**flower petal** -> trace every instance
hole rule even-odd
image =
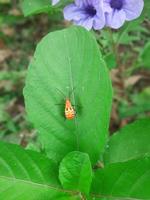
[[[89,18],[78,20],[80,21],[73,22],[77,25],[79,25],[84,27],[88,30],[91,30],[93,25],[93,18],[87,17]]]
[[[99,30],[103,28],[105,25],[105,18],[101,18],[101,19],[97,16],[95,16],[94,19],[93,23],[93,27],[95,30]]]
[[[123,7],[124,12],[125,10],[126,16],[126,20],[130,21],[131,20],[138,18],[140,16],[144,6],[144,1],[142,0],[125,0]]]
[[[103,5],[104,12],[108,12],[108,13],[112,12],[113,9],[111,8],[110,4],[111,3],[107,0],[108,1],[104,0]]]
[[[99,29],[103,28],[105,24],[105,16],[103,10],[103,0],[75,0],[75,3],[73,3],[69,5],[64,8],[64,17],[66,20],[70,20],[74,22],[75,24],[80,25],[84,27],[88,30],[90,30],[92,27],[96,29],[96,30]]]
[[[124,23],[126,18],[126,15],[124,11],[122,10],[115,10],[110,13],[105,13],[106,19],[106,25],[112,28],[117,29],[121,27]]]
[[[57,4],[60,0],[52,0],[52,5],[53,5]]]
[[[85,14],[84,10],[79,8],[73,3],[74,4],[71,4],[65,7],[64,10],[64,18],[67,20],[73,20],[77,21],[83,18],[85,18]]]
[[[82,0],[75,0],[75,2],[76,6],[80,8],[84,6],[84,1]]]

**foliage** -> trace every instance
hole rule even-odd
[[[107,199],[138,199],[149,199],[150,195],[149,185],[150,185],[149,181],[150,175],[149,169],[150,163],[150,157],[145,156],[139,159],[133,159],[133,160],[121,163],[116,163],[108,165],[108,166],[101,170],[97,170],[97,171],[93,180],[92,189],[91,187],[91,192],[95,194],[96,193],[97,200],[102,198],[103,197]]]
[[[150,123],[150,119],[140,119],[142,120],[138,120],[135,122],[126,126],[120,130],[116,133],[111,136],[107,145],[106,150],[104,154],[104,158],[105,164],[120,162],[124,162],[132,159],[136,159],[140,157],[148,156],[150,155],[149,138]]]
[[[88,154],[76,151],[70,153],[66,156],[64,158],[60,164],[59,171],[59,178],[61,183],[64,188],[64,189],[68,189],[77,191],[81,191],[84,194],[89,194],[89,192],[92,180],[92,169],[90,161]]]
[[[74,26],[49,33],[39,42],[35,39],[34,43],[38,43],[27,73],[25,66],[30,59],[25,57],[33,52],[34,45],[26,46],[26,32],[24,33],[25,42],[21,44],[27,53],[22,55],[19,62],[9,62],[13,52],[7,51],[2,55],[6,66],[10,66],[12,70],[5,68],[0,75],[2,97],[0,97],[0,119],[3,125],[0,137],[5,138],[11,132],[16,134],[27,128],[32,131],[31,142],[21,139],[20,145],[27,146],[25,150],[18,145],[0,142],[0,199],[10,199],[20,200],[24,199],[35,200],[47,200],[51,199],[66,200],[76,200],[125,199],[150,199],[150,149],[149,145],[150,137],[150,119],[148,115],[150,108],[148,100],[150,96],[150,91],[147,81],[143,82],[143,75],[145,79],[150,66],[149,59],[149,18],[150,4],[149,0],[145,0],[145,6],[142,15],[136,20],[125,24],[120,30],[116,31],[105,29],[100,32],[88,32],[83,28]],[[21,4],[25,17],[41,13],[47,13],[53,20],[60,19],[60,12],[65,4],[70,1],[65,0],[53,7],[48,0],[23,0]],[[20,118],[13,112],[15,118],[11,116],[10,102],[22,102],[22,88],[27,74],[24,92],[26,110],[30,123],[28,124],[23,110]],[[114,92],[114,99],[113,106],[117,107],[117,117],[112,113],[113,120],[120,122],[112,136],[108,136],[112,101],[112,90],[109,72],[112,76]],[[2,13],[0,17],[0,23],[19,26],[27,23],[21,15],[12,17],[12,13],[7,14]],[[64,113],[66,97],[73,105],[77,115],[71,120],[65,119]],[[3,29],[1,32],[3,44],[0,39],[0,45],[8,44],[9,48],[17,35],[9,37]],[[30,29],[28,33],[30,44],[34,36],[30,36],[36,28],[41,32],[40,26]],[[0,1],[5,11],[10,6],[10,1]],[[39,16],[35,18],[30,17],[28,21],[36,20],[36,27],[39,20]],[[52,25],[50,31],[58,28]],[[136,71],[141,72],[140,77],[136,75]],[[40,35],[41,39],[49,30]],[[34,141],[35,131],[38,139]],[[16,142],[10,138],[6,141]],[[17,69],[16,65],[20,65],[20,70]],[[59,22],[59,29],[63,26]],[[135,122],[127,124],[130,120]]]
[[[144,64],[144,66],[149,67],[150,65],[150,61],[149,57],[150,53],[150,42],[148,42],[145,46],[142,52],[141,53],[141,58]]]
[[[0,143],[0,181],[1,185],[0,192],[0,199],[15,199],[19,200],[24,199],[50,199],[48,198],[55,199],[59,199],[59,197],[62,199],[76,199],[69,197],[69,192],[63,191],[58,179],[57,175],[57,171],[55,165],[52,161],[38,153],[32,151],[28,151],[23,149],[16,145]]]
[[[58,4],[60,5],[54,6],[56,7],[51,6],[51,1],[49,0],[42,0],[44,1],[38,0],[22,0],[21,2],[21,6],[23,10],[25,16],[27,16],[41,13],[45,12],[48,13],[59,12],[62,7],[62,6],[66,4],[66,2],[69,2],[69,0],[60,0],[62,1]]]
[[[65,30],[52,33],[45,37],[38,46],[28,72],[26,87],[24,91],[27,112],[30,119],[38,130],[40,135],[40,139],[44,147],[50,158],[54,157],[56,162],[60,162],[65,155],[71,151],[82,151],[88,153],[93,164],[97,161],[101,152],[102,152],[107,139],[109,116],[110,116],[111,100],[111,86],[108,74],[107,69],[102,59],[96,42],[93,36],[82,28],[77,28],[73,27]],[[70,90],[72,94],[71,97],[72,102],[75,106],[77,114],[75,120],[71,121],[65,120],[63,113],[64,102],[63,98],[68,97]],[[55,157],[53,148],[54,148],[57,158]],[[65,97],[60,92],[61,90],[64,93]],[[109,98],[104,99],[105,95]],[[102,140],[98,140],[99,136]],[[92,148],[87,148],[92,145]]]
[[[34,183],[42,183],[35,179],[37,175],[30,169],[36,170],[39,164],[35,160],[36,158],[32,158],[32,152],[30,160],[34,160],[33,166],[31,161],[32,168],[27,168],[25,172],[19,176],[15,173],[15,177],[32,181],[32,175],[34,178],[30,190],[33,194],[34,198],[40,194],[42,198],[70,199],[69,194],[73,194],[78,197],[85,198],[92,198],[103,195],[107,197],[113,193],[108,192],[112,190],[110,184],[127,168],[132,171],[139,162],[144,164],[143,160],[143,156],[149,152],[148,148],[140,152],[141,147],[147,147],[147,144],[143,144],[141,139],[135,136],[139,130],[139,136],[145,134],[145,142],[149,141],[149,136],[146,131],[150,129],[149,124],[149,120],[142,120],[130,126],[123,129],[124,134],[117,134],[119,138],[110,139],[109,146],[106,150],[104,157],[107,163],[111,163],[113,159],[117,162],[121,162],[115,152],[119,150],[122,164],[111,165],[101,170],[94,172],[94,178],[92,182],[91,193],[91,197],[89,193],[92,177],[92,171],[91,164],[94,167],[102,154],[102,149],[106,143],[106,139],[111,101],[111,90],[109,78],[105,65],[100,54],[96,43],[92,35],[88,32],[81,28],[73,27],[65,30],[52,33],[45,37],[38,46],[32,62],[29,68],[26,85],[24,92],[25,96],[27,110],[31,120],[40,133],[40,140],[45,149],[46,155],[52,159],[50,163],[54,163],[54,166],[48,166],[49,172],[56,171],[55,178],[59,179],[64,189],[55,190],[53,194],[52,188],[46,187],[46,191],[42,189],[37,192],[34,187]],[[74,121],[65,121],[61,110],[61,106],[56,105],[57,99],[63,103],[62,94],[57,93],[57,88],[62,91],[66,90],[65,97],[71,88],[73,98],[72,101],[75,105],[80,103],[82,110],[78,112]],[[10,165],[16,157],[23,166],[30,166],[26,163],[28,158],[23,156],[27,151],[24,150],[20,151],[14,150],[15,154],[8,152],[8,156],[15,155],[7,159],[10,161]],[[130,196],[134,198],[142,198],[149,197],[146,178],[142,182],[141,194],[138,194],[138,186],[135,187],[135,191]],[[118,189],[124,184],[124,179],[131,175],[127,174],[122,174],[122,178],[114,194],[116,198],[121,192],[124,197],[130,198],[128,190],[123,192]],[[5,170],[1,170],[4,174],[1,175],[8,177],[15,171],[9,169],[14,168],[9,166],[7,172],[7,162],[2,165]],[[139,164],[140,170],[144,173],[148,166],[149,158],[144,165]],[[19,184],[23,187],[22,192],[29,190],[28,183],[22,185],[19,180]],[[131,183],[138,179],[139,173],[136,172],[130,181]],[[3,180],[4,187],[8,187],[12,179],[6,182]],[[133,150],[127,150],[123,147],[128,144]],[[110,186],[101,190],[100,184]],[[99,113],[103,114],[101,118],[102,124],[98,120]],[[118,146],[114,141],[118,142],[123,150],[120,151]],[[50,182],[54,179],[44,174]],[[89,61],[91,51],[93,54],[91,61]],[[40,153],[36,153],[37,157],[43,157]],[[21,161],[17,152],[22,155],[22,159]],[[95,120],[92,122],[90,113],[93,113],[92,118]],[[37,158],[37,159],[41,165],[42,163],[41,159]],[[140,160],[135,160],[134,153],[138,158]],[[93,73],[92,83],[89,81]],[[18,181],[13,185],[17,188]],[[16,190],[15,196],[20,196]],[[103,107],[99,107],[100,100]],[[89,106],[92,101],[94,107]],[[135,144],[128,143],[128,139]],[[6,149],[5,145],[2,144],[2,148]],[[23,197],[31,193],[26,194],[22,193]],[[2,193],[6,199],[7,194]],[[49,50],[49,45],[54,48]],[[64,190],[69,191],[66,195]],[[82,70],[83,75],[79,76]],[[101,138],[100,143],[97,138]],[[45,157],[42,162],[46,162]],[[128,159],[133,160],[128,163]],[[100,92],[97,91],[100,86]],[[46,173],[41,170],[40,173]],[[50,183],[54,186],[54,182]],[[58,173],[58,166],[59,168],[59,176]],[[59,60],[61,57],[61,63]],[[31,175],[26,174],[31,173]]]

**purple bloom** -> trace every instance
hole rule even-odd
[[[104,27],[105,23],[105,19],[103,9],[103,0],[75,0],[75,2],[71,4],[70,4],[64,8],[64,18],[67,20],[75,22],[73,23],[84,27],[88,30],[92,29],[92,27],[96,30],[101,29]]]
[[[53,5],[57,4],[60,0],[52,0],[52,5]]]
[[[142,0],[103,0],[104,2],[104,9],[106,21],[106,26],[107,26],[111,27],[115,29],[119,28],[123,25],[125,21],[129,21],[135,19],[139,17],[143,9],[144,5],[144,1]]]

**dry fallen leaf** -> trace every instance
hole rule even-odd
[[[134,75],[130,77],[125,80],[125,86],[126,88],[130,86],[135,85],[139,80],[143,78],[143,76],[141,75]]]
[[[7,36],[11,37],[15,35],[15,31],[14,27],[6,26],[2,26],[1,29],[2,32]]]
[[[0,50],[0,63],[4,62],[4,61],[12,55],[12,51],[9,49],[4,49]]]

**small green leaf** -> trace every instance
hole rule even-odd
[[[64,189],[79,191],[83,193],[88,194],[89,192],[92,179],[92,169],[90,161],[88,154],[80,152],[75,151],[68,154],[67,155],[62,161],[60,165],[59,172],[59,177],[60,181],[62,184]]]
[[[45,200],[53,199],[64,200],[74,200],[79,197],[72,192],[64,191],[61,186],[58,179],[57,169],[54,163],[46,157],[36,152],[25,150],[17,145],[2,143],[1,141],[0,146],[0,199],[3,200],[5,199],[10,200],[40,200],[44,199]]]
[[[50,10],[54,9],[51,5],[51,1],[49,0],[22,0],[21,3],[21,5],[24,15],[27,16],[40,13],[52,11]]]
[[[91,196],[96,197],[97,197],[96,200],[100,200],[103,198],[109,200],[125,200],[134,199],[139,200],[150,199],[150,157],[147,157],[135,160],[131,160],[127,162],[123,163],[114,163],[107,166],[103,169],[96,171],[93,181],[92,186],[91,192]]]
[[[140,35],[139,37],[140,32],[145,32],[145,31],[144,27],[140,25],[143,21],[144,21],[145,17],[146,16],[142,15],[140,17],[132,21],[128,22],[126,22],[124,26],[123,25],[118,33],[117,31],[117,44],[119,44],[130,45],[128,44],[138,40],[139,42],[140,38]],[[138,33],[138,35],[136,34],[129,34],[133,32]]]
[[[53,13],[61,11],[63,7],[72,1],[73,0],[60,0],[60,1],[57,5],[53,6],[52,5],[52,1],[50,0],[21,0],[21,7],[23,11],[24,15],[24,16],[28,16],[37,14],[44,13],[53,14]]]
[[[150,1],[148,0],[144,0],[144,8],[143,15],[145,15],[149,17],[150,15]]]
[[[150,69],[150,42],[148,42],[144,47],[141,53],[141,55],[142,63],[143,63],[145,67],[149,67]]]
[[[120,106],[119,110],[119,114],[121,118],[126,118],[130,116],[138,116],[140,119],[140,116],[143,116],[144,112],[149,112],[150,110],[150,101],[147,100],[150,99],[150,87],[147,87],[143,89],[140,93],[132,94],[130,96],[130,101],[132,101],[132,105],[129,105],[129,103],[122,103]]]
[[[123,162],[128,160],[133,159],[146,155],[150,155],[150,144],[149,146],[150,138],[150,118],[146,119],[139,120],[133,123],[126,126],[112,136],[111,136],[107,146],[106,150],[104,154],[104,159],[106,164],[108,163]]]
[[[38,131],[42,145],[49,157],[59,163],[63,159],[65,155],[72,151],[79,151],[88,153],[92,164],[96,163],[104,149],[108,134],[109,119],[110,115],[112,96],[111,84],[107,68],[102,58],[97,44],[95,39],[91,33],[80,27],[72,27],[70,28],[48,34],[38,45],[32,62],[30,65],[27,77],[26,86],[24,90],[26,109],[30,120]],[[74,106],[77,113],[73,120],[67,120],[64,115],[65,107],[64,95],[66,99],[71,91],[72,94],[70,98],[71,102]]]
[[[112,53],[107,54],[104,58],[104,59],[107,65],[110,70],[116,67],[117,65],[115,55]]]

